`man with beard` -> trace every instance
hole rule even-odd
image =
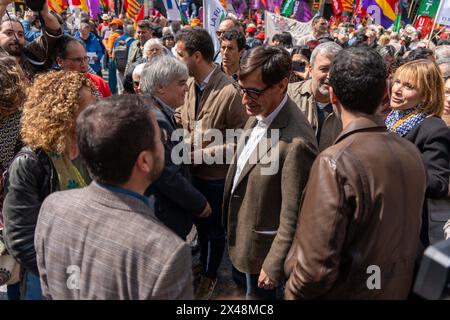
[[[340,120],[334,113],[329,94],[328,73],[333,59],[342,48],[337,44],[333,42],[327,42],[317,46],[312,53],[309,68],[312,79],[299,82],[293,83],[288,86],[288,95],[298,106],[304,113],[315,132],[320,151],[322,151],[333,143],[335,139],[342,129],[342,125]]]
[[[143,49],[146,42],[150,39],[154,37],[155,32],[154,32],[150,23],[148,20],[142,20],[138,22],[136,30],[137,40],[139,41],[135,41],[130,45],[128,54],[127,65],[125,72],[126,74],[130,66],[136,62],[140,58],[143,56]]]
[[[77,120],[77,138],[80,154],[94,181],[88,187],[76,190],[57,192],[46,198],[41,208],[36,233],[36,246],[38,267],[44,296],[53,299],[145,300],[193,299],[192,274],[185,266],[190,264],[191,254],[187,244],[158,221],[144,194],[146,188],[160,176],[164,166],[164,140],[153,113],[142,100],[127,95],[102,100],[83,111]]]
[[[328,23],[327,21],[324,17],[318,16],[313,19],[312,24],[312,29],[311,33],[306,35],[302,37],[297,40],[297,45],[301,46],[305,45],[310,41],[314,40],[315,41],[319,39],[321,37],[327,36],[329,35],[328,28]]]
[[[16,58],[16,60],[21,66],[25,72],[28,79],[32,80],[36,73],[45,71],[50,69],[54,61],[54,52],[58,41],[63,35],[61,24],[58,20],[56,16],[49,12],[47,4],[45,4],[40,14],[45,24],[42,35],[30,43],[26,44],[24,34],[24,29],[21,23],[16,17],[12,17],[5,15],[7,6],[14,0],[0,0],[0,48],[5,51],[10,55]]]

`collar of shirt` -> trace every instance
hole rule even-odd
[[[256,118],[258,121],[258,125],[266,127],[269,127],[275,118],[279,113],[285,104],[286,104],[288,96],[286,94],[279,105],[278,106],[273,112],[266,117],[260,116],[262,115],[257,115]]]
[[[209,82],[212,75],[216,69],[217,68],[217,64],[203,81],[201,85],[196,81],[197,86],[199,87],[202,92],[205,89]]]
[[[149,199],[146,197],[140,194],[130,190],[122,188],[104,184],[102,183],[96,182],[99,186],[104,188],[108,190],[116,193],[120,193],[128,195],[133,197],[139,200],[144,202],[146,205],[150,207]]]
[[[159,98],[155,96],[154,95],[154,99],[161,105],[164,110],[164,112],[168,113],[171,116],[173,116],[175,113],[174,109],[172,108],[162,100]]]

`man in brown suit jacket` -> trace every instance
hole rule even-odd
[[[360,48],[351,48],[342,51],[337,55],[330,70],[331,99],[341,116],[344,128],[334,145],[322,152],[314,162],[301,207],[295,239],[285,265],[286,275],[290,277],[286,284],[285,295],[286,299],[406,299],[412,283],[414,263],[418,249],[422,207],[426,186],[425,168],[419,151],[411,142],[387,132],[383,119],[376,114],[386,89],[386,68],[382,58],[374,49]]]
[[[227,175],[224,199],[224,223],[228,225],[228,242],[230,258],[234,267],[245,274],[247,282],[247,299],[270,299],[276,297],[276,291],[283,279],[283,265],[294,235],[301,194],[308,178],[309,171],[318,151],[314,132],[303,114],[287,96],[286,91],[291,68],[291,60],[287,51],[279,47],[261,46],[250,51],[242,60],[239,75],[239,88],[247,113],[251,117],[245,127],[246,131],[239,141],[238,148]]]
[[[80,115],[77,125],[78,143],[81,155],[95,181],[85,188],[54,193],[46,198],[41,208],[36,230],[35,245],[43,295],[51,299],[104,299],[108,300],[123,299],[193,299],[193,293],[191,268],[185,268],[191,264],[191,254],[187,244],[158,220],[148,202],[148,198],[142,195],[150,183],[158,178],[164,166],[164,151],[159,127],[152,112],[135,97],[122,96],[103,100],[89,107]]]
[[[191,140],[185,139],[185,143],[189,144],[193,147],[192,157],[193,163],[191,170],[194,185],[206,198],[212,209],[211,215],[205,219],[196,219],[195,223],[199,238],[202,269],[200,284],[196,293],[196,299],[206,300],[210,298],[217,282],[217,272],[221,262],[225,247],[225,232],[221,222],[224,184],[229,162],[234,151],[235,141],[227,141],[227,130],[242,129],[248,117],[241,103],[239,95],[229,79],[213,61],[214,49],[212,40],[207,31],[200,28],[189,28],[181,30],[177,35],[177,55],[187,66],[192,77],[188,82],[188,90],[185,103],[182,107],[178,108],[175,116],[179,125],[189,133]]]

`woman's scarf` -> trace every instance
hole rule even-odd
[[[397,134],[402,137],[406,135],[411,129],[422,122],[428,115],[420,111],[420,110],[416,108],[412,108],[405,110],[395,110],[391,111],[385,121],[388,130]]]

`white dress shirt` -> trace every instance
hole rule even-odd
[[[275,118],[287,102],[287,95],[285,95],[281,102],[275,110],[270,114],[266,117],[259,115],[255,117],[258,121],[255,127],[253,128],[248,140],[241,152],[238,156],[237,162],[237,166],[236,171],[233,182],[232,191],[233,193],[239,179],[241,173],[245,165],[248,161],[251,155],[254,151],[260,141],[266,133],[269,127]]]

